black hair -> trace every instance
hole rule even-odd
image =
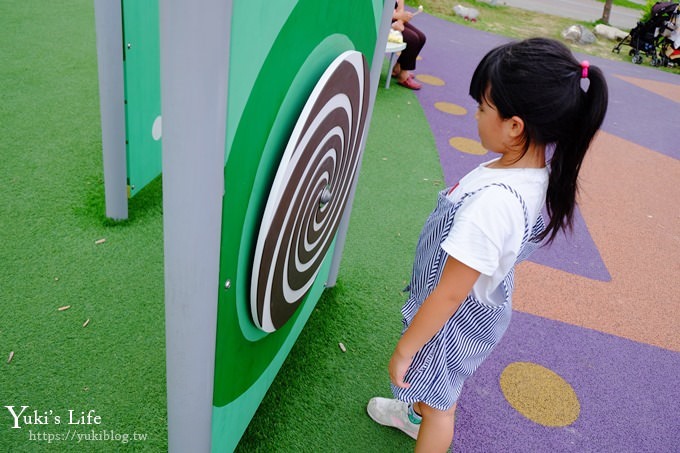
[[[549,221],[539,238],[550,243],[561,229],[572,228],[574,210],[578,188],[578,176],[584,156],[595,134],[604,120],[608,102],[608,91],[604,75],[598,67],[591,65],[587,68],[587,74],[580,63],[563,43],[549,38],[532,38],[502,45],[487,53],[476,68],[470,84],[469,94],[480,104],[485,100],[490,101],[496,108],[500,117],[506,119],[516,116],[524,121],[523,147],[525,153],[532,144],[554,147],[550,163],[550,173],[546,199],[546,205]],[[587,89],[582,88],[582,75],[587,75],[587,85]]]

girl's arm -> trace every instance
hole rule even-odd
[[[398,387],[406,388],[410,385],[404,382],[404,376],[414,356],[444,325],[453,315],[469,294],[480,273],[457,260],[449,256],[445,264],[440,281],[434,290],[422,304],[412,321],[409,327],[398,342],[389,364],[390,380]]]

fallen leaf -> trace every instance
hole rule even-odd
[[[107,241],[106,240],[105,238],[102,238],[95,241],[96,246],[97,245],[101,244]]]
[[[14,351],[11,351],[8,358],[7,363],[9,364],[12,360],[14,356]]]
[[[65,306],[63,306],[58,308],[58,311],[63,311],[67,310],[72,307],[69,305]]]

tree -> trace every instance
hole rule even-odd
[[[604,24],[609,24],[611,11],[613,0],[605,0],[605,3],[603,12],[601,20]]]

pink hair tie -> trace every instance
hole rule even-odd
[[[588,75],[589,61],[585,60],[581,62],[580,65],[582,69],[581,78],[588,78]]]

